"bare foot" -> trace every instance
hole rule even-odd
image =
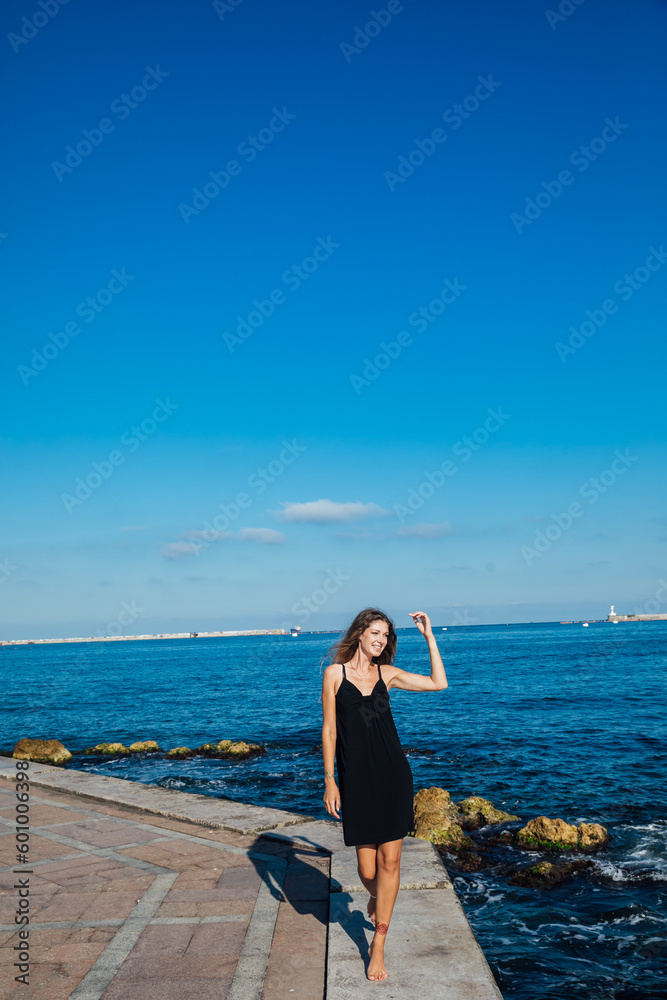
[[[374,981],[380,981],[389,977],[384,964],[384,945],[382,941],[376,944],[379,936],[375,935],[369,947],[369,955],[370,959],[367,974],[369,980]]]
[[[375,925],[376,920],[375,915],[376,902],[376,898],[371,895],[369,901],[367,905],[367,910],[368,916],[371,922]]]

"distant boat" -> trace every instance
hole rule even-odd
[[[292,637],[297,637],[300,635],[301,631],[300,627],[296,626],[291,628],[290,633]]]
[[[447,627],[442,627],[442,630],[446,631],[447,629]]]
[[[584,627],[588,627],[589,625],[589,623],[587,622],[583,622],[582,625]]]

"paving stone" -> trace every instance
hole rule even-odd
[[[186,957],[193,956],[238,956],[242,948],[249,922],[229,922],[231,923],[203,924],[196,926],[186,951]]]
[[[36,922],[58,920],[78,920],[90,905],[96,903],[97,897],[79,891],[68,893],[62,891],[53,895],[44,906],[39,906],[34,909],[31,915],[31,920]]]
[[[59,823],[68,823],[86,819],[85,814],[78,814],[54,804],[35,803],[31,793],[30,800],[30,824],[33,829],[47,825]],[[13,805],[6,811],[0,809],[0,814],[13,819],[16,799]]]
[[[81,919],[126,918],[132,911],[140,898],[134,893],[123,893],[109,892],[97,894],[94,898],[88,898],[88,904],[81,915]]]
[[[48,858],[55,858],[62,855],[71,853],[72,848],[58,843],[40,836],[34,832],[30,834],[30,849],[29,856],[31,861],[37,861]],[[6,838],[5,841],[0,840],[0,867],[16,865],[16,847],[14,838]]]
[[[134,828],[130,825],[114,823],[106,820],[89,821],[84,818],[85,822],[74,822],[58,827],[56,832],[64,836],[100,847],[113,847],[152,841],[163,835],[157,831],[153,833]]]
[[[324,901],[288,901],[280,904],[261,1000],[321,1000],[324,995],[327,939],[328,899]]]
[[[198,925],[193,924],[180,924],[176,925],[149,925],[143,932],[131,952],[132,956],[144,955],[154,957],[160,955],[180,955],[184,954]]]
[[[288,866],[283,887],[284,896],[292,902],[307,900],[328,900],[329,891],[329,872],[315,863],[311,864],[297,857]],[[329,867],[327,862],[326,869]]]
[[[160,981],[186,978],[191,979],[215,979],[220,977],[221,962],[235,959],[235,956],[201,955],[167,956],[152,957],[145,954],[137,955],[133,952],[120,968],[116,976],[118,982],[129,979],[156,980]]]
[[[144,979],[114,981],[102,995],[101,1000],[224,1000],[228,995],[236,965],[236,958],[221,959],[217,979],[185,978],[174,979],[170,981],[161,980],[155,983],[148,982]]]

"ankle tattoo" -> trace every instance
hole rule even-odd
[[[375,927],[375,931],[376,933],[385,935],[388,930],[388,923],[378,923]]]

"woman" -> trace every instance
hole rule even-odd
[[[417,628],[426,639],[430,655],[431,677],[407,672],[393,665],[396,651],[397,637],[391,619],[378,609],[368,608],[358,614],[343,637],[330,650],[331,662],[324,671],[322,697],[324,721],[322,733],[325,785],[324,803],[328,813],[338,818],[342,810],[344,844],[356,847],[359,877],[371,896],[366,910],[376,929],[369,951],[368,979],[376,981],[388,978],[384,963],[384,942],[400,883],[400,861],[403,838],[414,828],[412,771],[401,747],[391,711],[388,692],[392,687],[412,691],[440,691],[447,687],[445,669],[434,638],[429,617],[424,612],[410,613]],[[337,764],[340,794],[334,778],[334,751]]]

